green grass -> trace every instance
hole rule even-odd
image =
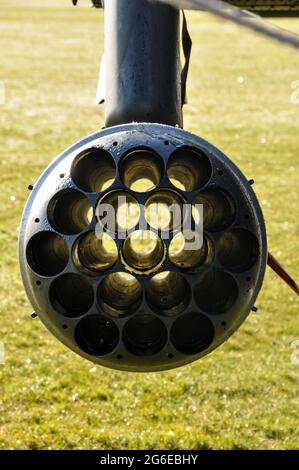
[[[222,448],[291,449],[299,447],[298,424],[298,388],[299,366],[291,363],[291,342],[299,338],[298,302],[290,290],[269,270],[258,303],[259,313],[252,315],[229,341],[209,356],[189,366],[168,372],[149,374],[122,373],[94,366],[66,349],[36,320],[30,319],[31,308],[24,293],[18,269],[17,248],[18,227],[23,207],[28,194],[26,187],[34,182],[51,159],[72,143],[103,126],[103,108],[94,106],[98,69],[103,40],[102,13],[88,8],[86,2],[76,9],[71,8],[70,1],[4,0],[1,4],[0,24],[1,80],[5,82],[7,104],[0,106],[1,158],[0,253],[0,340],[5,343],[6,363],[0,367],[0,448],[21,449],[111,449],[162,448],[211,449]],[[200,135],[219,147],[234,160],[248,177],[256,180],[255,188],[261,202],[267,223],[270,247],[294,277],[299,263],[298,210],[298,151],[299,105],[290,105],[291,83],[299,78],[299,55],[293,51],[206,15],[188,13],[189,22],[194,44],[188,92],[189,104],[185,109],[185,128]],[[299,19],[279,20],[280,25],[299,32]]]

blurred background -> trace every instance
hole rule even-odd
[[[1,165],[0,208],[0,338],[5,354],[0,369],[0,449],[209,449],[220,448],[293,449],[299,447],[298,419],[299,337],[298,301],[290,289],[268,269],[262,292],[257,301],[258,312],[252,314],[232,338],[209,356],[183,368],[155,374],[122,373],[96,366],[70,352],[51,335],[39,321],[30,317],[32,310],[23,290],[19,272],[17,253],[18,226],[28,193],[27,186],[33,184],[51,160],[74,142],[103,127],[103,107],[94,105],[100,59],[103,51],[103,11],[89,8],[89,1],[83,0],[73,9],[70,0],[0,0],[0,161]],[[298,147],[299,105],[294,98],[295,83],[299,78],[299,54],[292,50],[204,13],[187,12],[193,47],[184,127],[214,144],[227,154],[254,183],[267,223],[269,247],[295,278],[299,262],[298,203]],[[273,19],[279,25],[299,33],[299,19]]]

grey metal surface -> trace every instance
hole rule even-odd
[[[178,11],[169,6],[157,3],[153,4],[145,0],[128,0],[124,1],[110,0],[105,4],[105,105],[106,126],[110,126],[135,121],[164,123],[171,125],[182,125],[181,95],[180,35]]]
[[[180,129],[158,124],[131,124],[111,128],[95,133],[72,146],[50,164],[35,185],[26,204],[20,229],[19,250],[22,277],[27,294],[38,316],[51,332],[68,347],[89,360],[112,368],[135,371],[155,371],[177,367],[200,358],[215,349],[232,335],[248,315],[261,288],[267,260],[266,234],[262,213],[250,183],[232,162],[217,149],[202,139]],[[74,252],[78,238],[95,229],[97,221],[93,210],[93,218],[83,226],[70,224],[63,217],[57,218],[58,228],[52,221],[53,198],[62,191],[75,191],[94,208],[102,196],[116,189],[126,191],[143,204],[151,195],[164,188],[174,190],[187,202],[192,203],[196,197],[216,188],[222,188],[234,203],[234,217],[223,228],[205,229],[204,233],[211,249],[209,261],[191,270],[171,262],[168,252],[169,245],[176,232],[171,233],[170,240],[164,240],[167,255],[151,274],[133,274],[143,288],[140,301],[128,315],[112,315],[103,307],[99,287],[106,276],[113,272],[132,272],[120,256],[112,267],[94,273],[88,272],[74,262]],[[128,151],[137,148],[147,148],[153,150],[161,169],[161,179],[154,190],[144,193],[138,193],[129,189],[124,182],[123,163]],[[177,273],[187,285],[186,301],[179,311],[169,314],[151,305],[145,294],[152,275],[167,271]],[[85,180],[77,177],[73,171],[74,159],[96,149],[104,151],[115,164],[116,170],[115,178],[110,187],[100,191],[90,191]],[[167,172],[175,151],[186,147],[197,152],[199,160],[203,158],[208,169],[207,176],[194,190],[186,191],[174,187]],[[150,314],[162,327],[161,343],[156,351],[148,350],[144,353],[137,350],[132,351],[127,339],[128,321]],[[247,235],[255,241],[256,251],[249,265],[237,267],[230,264],[234,257],[227,259],[227,250],[223,250],[223,237],[238,230],[247,236],[239,240],[244,259],[248,258]],[[78,300],[71,315],[58,308],[57,298],[52,297],[53,283],[60,282],[62,287],[61,296],[67,286],[65,275],[80,275],[84,287],[82,291],[74,286],[69,290],[67,302],[72,302],[72,297]],[[183,351],[177,340],[187,332],[191,312],[201,328],[192,328],[202,341],[196,353]],[[227,295],[227,283],[219,284],[212,289],[205,282],[212,272],[222,273],[220,279],[229,279],[234,286],[232,290],[233,302],[225,308],[214,305],[214,299]],[[94,338],[89,342],[77,334],[84,321],[89,323],[91,315],[105,323],[89,328],[88,333]],[[108,353],[90,353],[90,344],[105,342],[105,331],[112,334]],[[49,239],[48,231],[64,243],[53,259],[55,247]],[[124,242],[116,237],[117,250],[122,253]],[[81,295],[88,296],[83,311],[80,311]],[[37,246],[33,242],[36,236],[42,241]],[[40,236],[44,232],[47,240],[46,246]]]

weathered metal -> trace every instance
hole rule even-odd
[[[103,130],[78,142],[52,162],[34,186],[25,208],[20,231],[20,261],[24,285],[35,312],[51,332],[70,349],[90,360],[106,366],[124,370],[153,371],[177,367],[200,358],[220,345],[239,327],[253,307],[264,277],[267,255],[265,226],[260,208],[251,185],[234,164],[218,150],[200,138],[178,128],[157,124],[128,124]],[[162,232],[150,226],[151,233],[155,234],[162,250],[148,260],[148,266],[141,265],[142,252],[137,251],[137,259],[132,252],[128,235],[124,240],[121,233],[105,232],[114,239],[117,249],[114,253],[103,252],[101,243],[91,241],[100,219],[96,216],[102,204],[116,194],[127,194],[129,204],[147,205],[150,200],[165,202],[165,190],[177,200],[192,204],[197,201],[204,205],[204,247],[188,252],[176,252],[171,248],[176,235],[182,231],[180,225],[171,230],[168,238],[164,238]],[[153,176],[154,187],[144,192],[134,192],[133,175],[149,179]],[[110,187],[104,184],[103,174],[110,181]],[[134,234],[138,228],[137,223],[131,230]],[[146,158],[141,157],[146,148]],[[136,219],[142,218],[142,210]]]
[[[179,21],[179,12],[171,7],[159,3],[153,4],[145,0],[128,0],[124,1],[110,0],[105,5],[105,112],[106,127],[129,122],[155,122],[173,125],[182,125],[181,96],[180,32]]]

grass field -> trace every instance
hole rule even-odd
[[[248,449],[299,449],[299,431],[298,388],[299,366],[291,362],[292,342],[299,339],[298,301],[289,289],[271,272],[267,272],[263,289],[258,301],[259,313],[252,314],[238,332],[225,344],[211,355],[192,365],[168,372],[149,374],[121,373],[95,366],[72,353],[51,336],[38,320],[30,319],[31,308],[25,296],[19,274],[17,254],[18,227],[23,207],[28,194],[27,186],[34,182],[51,159],[72,143],[103,126],[103,108],[94,106],[98,69],[103,41],[102,13],[88,8],[86,2],[73,10],[70,0],[41,1],[0,0],[0,78],[5,88],[5,104],[0,105],[1,160],[0,251],[0,340],[5,344],[5,364],[0,366],[0,449],[177,449]],[[295,277],[299,261],[298,206],[299,134],[299,106],[290,103],[292,81],[299,80],[299,54],[293,51],[206,15],[187,13],[194,44],[188,92],[189,104],[185,109],[185,127],[218,146],[234,160],[248,177],[256,180],[255,188],[263,208],[268,228],[269,246]],[[299,19],[278,20],[282,26],[299,32]]]

